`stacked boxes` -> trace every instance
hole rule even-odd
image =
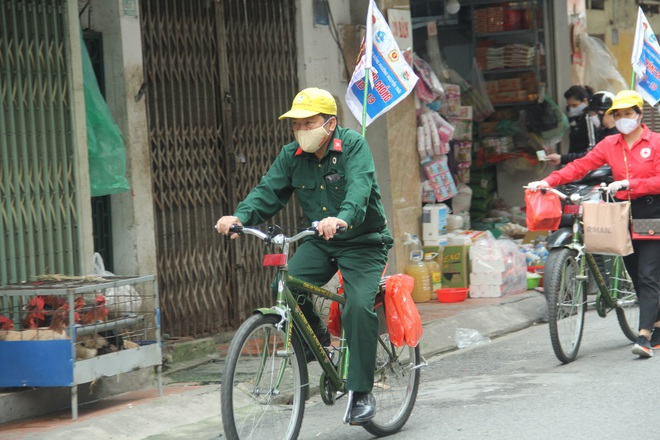
[[[471,272],[469,277],[470,281],[470,298],[491,297],[497,297],[524,292],[527,288],[527,269],[525,255],[514,242],[506,240],[496,240],[491,237],[477,240],[470,248],[470,262]]]
[[[469,183],[470,177],[470,170],[472,163],[472,157],[473,117],[472,106],[458,106],[453,113],[448,119],[455,129],[453,136],[452,148],[455,161],[457,165],[456,176],[457,183]]]
[[[477,63],[480,69],[485,71],[506,68],[511,68],[530,67],[535,65],[536,59],[536,47],[522,44],[511,44],[500,46],[492,46],[482,43],[476,50],[476,57]]]

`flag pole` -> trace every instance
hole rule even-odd
[[[634,90],[635,78],[636,77],[634,69],[633,70],[631,76],[630,90]]]
[[[370,0],[367,12],[366,22],[365,37],[364,41],[365,43],[364,49],[365,63],[364,90],[362,117],[362,136],[365,137],[366,133],[367,106],[369,85],[370,81],[370,72],[372,64],[373,44],[373,32],[372,23],[374,0]]]
[[[366,138],[366,129],[367,107],[368,91],[369,87],[369,83],[370,67],[365,67],[364,88],[363,106],[362,115],[362,136]]]

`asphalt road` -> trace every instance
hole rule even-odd
[[[487,344],[457,351],[430,359],[423,372],[422,381],[415,410],[404,430],[389,438],[396,439],[596,439],[659,438],[649,419],[655,408],[654,401],[660,358],[643,360],[631,354],[632,344],[623,335],[613,314],[604,319],[589,311],[581,349],[577,360],[564,366],[555,357],[550,344],[547,325],[538,325],[494,340]],[[307,408],[301,439],[367,439],[372,438],[365,430],[340,424],[343,408],[327,408],[321,403]]]
[[[623,335],[613,314],[604,319],[589,311],[580,355],[573,363],[564,366],[555,357],[550,344],[547,324],[540,324],[482,344],[431,358],[422,373],[420,390],[414,411],[407,425],[390,439],[559,439],[593,439],[660,438],[652,427],[660,357],[642,361],[630,353],[632,345]],[[19,438],[78,439],[88,438],[169,440],[178,439],[222,439],[218,384],[213,383],[193,391],[155,400],[150,404],[53,429]],[[341,419],[345,408],[343,402],[331,407],[325,406],[316,395],[307,404],[300,439],[371,439],[371,435],[361,428],[343,425]]]

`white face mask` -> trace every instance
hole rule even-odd
[[[592,115],[594,116],[590,116],[590,121],[591,119],[592,124],[595,128],[599,128],[601,125],[601,121],[599,115]]]
[[[576,117],[582,114],[585,109],[586,109],[587,105],[586,103],[582,103],[575,107],[569,107],[568,110],[568,115],[571,117]]]
[[[303,151],[310,153],[314,153],[320,149],[330,135],[324,128],[327,123],[330,119],[328,119],[322,126],[309,130],[298,130],[294,132],[295,139],[297,140],[300,147]]]
[[[631,119],[627,118],[621,118],[615,121],[615,125],[619,132],[624,134],[628,134],[634,131],[639,125],[638,117],[636,117]]]

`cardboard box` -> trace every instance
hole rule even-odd
[[[442,284],[443,288],[465,288],[469,287],[469,246],[465,245],[454,246],[446,246],[443,251],[442,274]]]
[[[497,92],[506,92],[519,91],[522,87],[522,82],[521,78],[505,78],[497,80]]]
[[[547,236],[553,231],[539,230],[537,231],[529,231],[525,234],[523,239],[522,242],[524,244],[528,244],[533,243],[534,240],[539,237],[543,237],[547,238]]]

